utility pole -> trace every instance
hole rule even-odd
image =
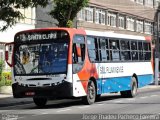
[[[155,85],[158,85],[159,77],[159,59],[160,53],[159,55],[160,51],[159,46],[160,42],[159,44],[160,40],[160,12],[159,7],[158,5],[156,16],[155,24],[157,24],[154,26],[158,28],[154,29],[155,30],[157,31],[154,31],[156,35],[155,34],[156,39],[155,44]]]

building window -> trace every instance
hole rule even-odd
[[[152,34],[153,30],[153,24],[150,22],[145,22],[145,33],[148,34]]]
[[[125,27],[125,20],[124,16],[119,15],[118,20],[118,27],[124,29]]]
[[[4,60],[4,51],[0,51],[0,60]]]
[[[143,33],[143,21],[139,20],[137,20],[136,23],[136,31],[139,32]]]
[[[92,22],[93,22],[93,8],[91,8],[87,7],[86,9],[85,7],[85,21]]]
[[[107,25],[109,26],[116,27],[116,14],[112,13],[108,13],[107,16]]]
[[[145,5],[149,7],[153,7],[153,0],[145,0]]]
[[[143,6],[143,0],[137,0],[135,1],[139,4],[142,4]]]
[[[77,14],[77,19],[80,20],[88,21],[89,22],[93,22],[93,8],[92,8],[87,7],[79,11],[78,16]]]
[[[35,8],[28,7],[30,8],[23,9],[19,9],[19,10],[22,14],[22,16],[23,14],[25,18],[20,20],[19,22],[21,23],[30,24],[35,24],[36,23],[35,20]]]
[[[129,18],[128,16],[127,21],[127,30],[135,31],[134,30],[134,19],[133,18]]]
[[[105,11],[98,9],[97,8],[95,15],[95,23],[100,24],[106,25],[105,24]]]
[[[0,44],[0,60],[4,60],[4,54],[5,48],[5,44]]]
[[[160,0],[155,0],[155,7],[157,8],[160,2]]]
[[[81,9],[78,14],[77,16],[77,20],[85,20],[85,9]]]

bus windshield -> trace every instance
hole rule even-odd
[[[42,40],[37,42],[23,42],[20,44],[16,44],[15,49],[14,64],[15,62],[14,69],[14,74],[17,75],[24,75],[43,74],[51,74],[66,73],[67,71],[67,64],[68,46],[69,40],[64,39],[63,41],[61,38],[60,42],[56,42],[59,40],[48,40],[50,41],[44,40],[46,41]]]

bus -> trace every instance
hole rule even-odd
[[[135,97],[137,94],[137,89],[145,86],[153,82],[153,66],[152,61],[153,61],[151,49],[151,38],[149,37],[129,35],[115,33],[111,31],[96,31],[71,28],[44,28],[42,29],[35,29],[18,32],[14,38],[14,42],[6,44],[6,61],[11,68],[13,81],[12,86],[13,94],[14,98],[18,98],[29,97],[33,98],[34,103],[39,107],[44,107],[49,99],[78,98],[82,98],[82,101],[86,104],[92,104],[103,94],[107,93],[120,92],[121,96],[126,97]]]

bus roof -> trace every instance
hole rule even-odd
[[[42,31],[55,30],[64,30],[70,32],[68,33],[73,33],[74,31],[74,34],[81,34],[85,35],[85,34],[93,36],[99,36],[104,37],[115,38],[126,39],[130,39],[135,40],[133,39],[138,40],[146,40],[150,41],[151,40],[151,36],[144,36],[130,35],[124,34],[114,33],[114,31],[102,31],[104,32],[100,31],[86,30],[82,29],[70,28],[65,28],[61,27],[63,28],[59,27],[61,28],[57,27],[51,27],[49,28],[40,28],[27,30],[21,31],[16,34],[18,34],[26,32],[38,32]]]
[[[68,28],[58,27],[50,27],[46,28],[40,28],[25,30],[21,31],[15,34],[19,34],[29,32],[39,32],[43,31],[56,30],[64,30],[69,32],[73,32],[77,34],[85,34],[85,33],[84,29]]]
[[[114,33],[114,31],[106,31],[102,32],[98,31],[86,30],[85,31],[87,35],[96,36],[102,36],[100,37],[104,36],[102,37],[116,38],[126,39],[130,39],[135,40],[133,39],[138,40],[149,40],[150,42],[151,38],[150,36],[145,37],[145,36],[128,35],[124,34]]]

